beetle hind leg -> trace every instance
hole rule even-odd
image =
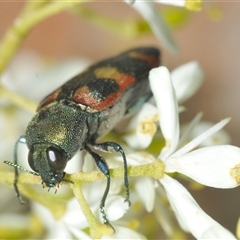
[[[110,142],[105,142],[98,144],[93,144],[93,147],[98,150],[110,153],[115,152],[117,152],[121,154],[123,159],[124,171],[124,184],[126,191],[126,197],[125,202],[128,202],[129,207],[131,205],[130,198],[129,184],[128,180],[127,163],[126,157],[124,152],[121,146],[118,144],[114,142],[112,142],[108,141]]]
[[[101,201],[100,204],[100,211],[102,216],[103,222],[103,223],[110,226],[113,230],[115,233],[115,230],[111,224],[109,222],[107,218],[107,216],[105,212],[105,204],[106,200],[110,187],[110,174],[108,166],[104,158],[91,150],[88,146],[85,146],[86,151],[91,155],[94,160],[95,163],[98,169],[105,175],[107,179],[107,183],[106,188]]]

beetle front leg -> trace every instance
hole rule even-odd
[[[110,141],[108,142],[101,143],[99,144],[95,144],[97,143],[92,144],[93,147],[98,150],[111,153],[113,152],[117,152],[121,153],[123,159],[124,169],[124,183],[126,191],[126,197],[125,202],[128,202],[129,207],[131,205],[130,198],[129,184],[128,179],[127,166],[127,162],[125,154],[121,146],[118,144],[114,142],[110,142]]]
[[[14,187],[17,198],[21,205],[22,204],[26,204],[26,203],[22,198],[19,192],[17,184],[19,172],[18,174],[18,168],[19,167],[15,167],[15,172],[14,183]],[[18,166],[18,162],[17,153],[19,143],[26,143],[26,139],[25,136],[20,136],[18,140],[16,142],[14,148],[14,164],[17,166]]]
[[[111,224],[109,222],[107,218],[107,216],[105,212],[105,204],[106,200],[110,187],[110,174],[108,166],[104,158],[91,150],[88,146],[85,146],[86,151],[91,155],[94,160],[95,163],[98,169],[105,175],[107,179],[107,183],[106,188],[104,194],[100,203],[100,210],[102,217],[104,225],[105,224],[110,226],[114,231],[115,233],[115,230]]]

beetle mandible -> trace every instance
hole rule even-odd
[[[100,204],[100,210],[102,215],[103,223],[111,226],[105,213],[104,208],[110,185],[110,174],[108,166],[104,158],[92,149],[96,149],[107,152],[118,152],[122,155],[124,167],[124,183],[126,190],[126,201],[130,204],[130,199],[126,156],[121,146],[114,142],[110,142],[96,143],[99,139],[110,131],[119,121],[128,116],[137,109],[152,96],[148,80],[149,71],[153,68],[159,66],[159,50],[154,47],[144,47],[132,49],[114,57],[104,60],[89,67],[85,71],[74,77],[43,99],[40,103],[34,116],[27,127],[25,135],[20,137],[15,144],[14,155],[14,163],[4,161],[15,168],[15,176],[14,185],[17,197],[20,203],[24,203],[21,197],[17,186],[18,172],[19,169],[41,177],[43,186],[50,188],[54,187],[58,189],[61,182],[72,182],[66,179],[64,170],[69,160],[80,150],[86,150],[92,157],[97,167],[107,177],[107,185]],[[28,159],[29,164],[33,171],[29,171],[18,165],[17,158],[17,148],[19,143],[26,143],[29,150]]]

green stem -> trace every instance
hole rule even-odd
[[[49,0],[33,1],[29,0],[26,4],[24,8],[22,9],[21,14],[20,16],[24,16],[25,14],[29,12],[29,13],[36,10],[49,3]]]
[[[151,33],[151,29],[146,21],[142,20],[133,20],[129,19],[125,20],[117,20],[90,9],[86,7],[80,6],[82,7],[76,6],[76,8],[70,10],[74,13],[85,18],[96,25],[109,30],[118,34],[122,36],[131,38],[142,35],[142,34]]]
[[[164,165],[162,161],[158,159],[153,162],[154,163],[144,164],[146,165],[132,166],[128,167],[128,176],[131,177],[143,176],[152,177],[156,179],[160,179],[163,178],[164,174]],[[94,181],[105,179],[105,176],[99,171],[95,171],[88,173],[80,172],[72,174],[67,174],[66,178],[74,182],[74,183],[73,187],[71,182],[70,185],[73,189],[77,186],[81,185],[83,183],[87,183],[96,182]],[[27,173],[21,173],[19,176],[18,183],[21,184],[32,184],[41,183],[41,181],[40,177],[31,175]],[[3,183],[8,185],[12,184],[14,177],[14,173],[12,172],[7,171],[3,171],[0,175],[0,183]],[[111,177],[115,178],[118,177],[123,177],[124,173],[124,169],[122,168],[115,168],[117,169],[110,169]]]
[[[4,98],[8,100],[15,105],[30,112],[35,113],[37,108],[37,104],[33,102],[30,101],[30,100],[23,97],[22,96],[8,90],[2,86],[0,84],[0,94],[1,98]]]
[[[42,5],[40,4],[41,8],[36,9],[36,5],[30,7],[26,10],[24,9],[18,18],[15,19],[12,26],[8,30],[0,43],[0,74],[3,71],[15,53],[20,46],[26,36],[35,25],[47,18],[62,11],[67,9],[72,8],[83,1],[81,0],[70,1],[64,0],[66,1],[53,2],[46,4]],[[28,11],[31,9],[33,11]]]
[[[69,183],[71,188],[81,207],[82,211],[86,218],[88,222],[90,230],[90,234],[93,239],[100,239],[104,235],[109,235],[113,234],[113,230],[109,226],[99,223],[93,214],[82,192],[82,183],[87,183],[96,181],[101,179],[105,179],[105,176],[101,172],[97,171],[92,172],[88,173],[79,172],[75,174],[67,175],[67,179],[70,179],[75,184]],[[25,184],[33,184],[40,183],[41,181],[40,177],[31,175],[27,173],[21,173],[19,176],[18,183],[19,189],[21,193],[29,198],[42,204],[49,208],[49,209],[54,215],[57,218],[61,217],[65,212],[66,207],[65,205],[66,201],[64,202],[60,199],[56,200],[54,195],[50,195],[40,194]],[[156,160],[152,163],[138,166],[134,166],[128,167],[128,175],[132,177],[137,176],[145,176],[152,177],[156,179],[162,178],[164,174],[164,165],[161,160]],[[0,182],[8,185],[12,185],[14,178],[14,173],[7,171],[2,171],[0,174]],[[111,169],[110,171],[112,177],[123,177],[124,173],[123,168],[118,168],[116,169]]]
[[[110,235],[114,232],[113,231],[110,227],[103,224],[100,224],[93,214],[82,192],[81,185],[79,187],[79,184],[72,184],[70,185],[73,191],[75,196],[77,199],[82,211],[85,216],[89,226],[90,230],[90,236],[94,239],[102,239],[100,238],[104,235]]]
[[[146,165],[132,166],[128,167],[128,176],[134,177],[141,176],[145,176],[152,177],[156,179],[160,179],[163,177],[164,173],[164,165],[162,161],[158,159],[153,162],[154,163],[144,164]],[[97,171],[94,171],[90,173],[82,173],[84,172],[68,175],[70,180],[78,184],[78,183],[85,182],[93,182],[98,180],[105,179],[105,177],[101,172]],[[123,177],[124,172],[124,168],[116,168],[110,170],[111,177]]]

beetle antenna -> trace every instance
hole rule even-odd
[[[31,174],[34,175],[38,176],[40,175],[36,172],[34,172],[23,167],[12,162],[8,161],[4,161],[4,163],[10,165],[10,166],[18,169]]]
[[[8,161],[4,161],[4,163],[9,165],[10,166],[15,168],[15,172],[14,187],[18,201],[19,201],[21,205],[26,204],[26,203],[22,198],[19,192],[17,185],[17,182],[18,172],[16,176],[17,169],[22,170],[33,175],[39,176],[39,174],[35,172],[29,170],[15,163]]]
[[[71,180],[63,178],[62,181],[68,183],[74,184],[75,183]]]

